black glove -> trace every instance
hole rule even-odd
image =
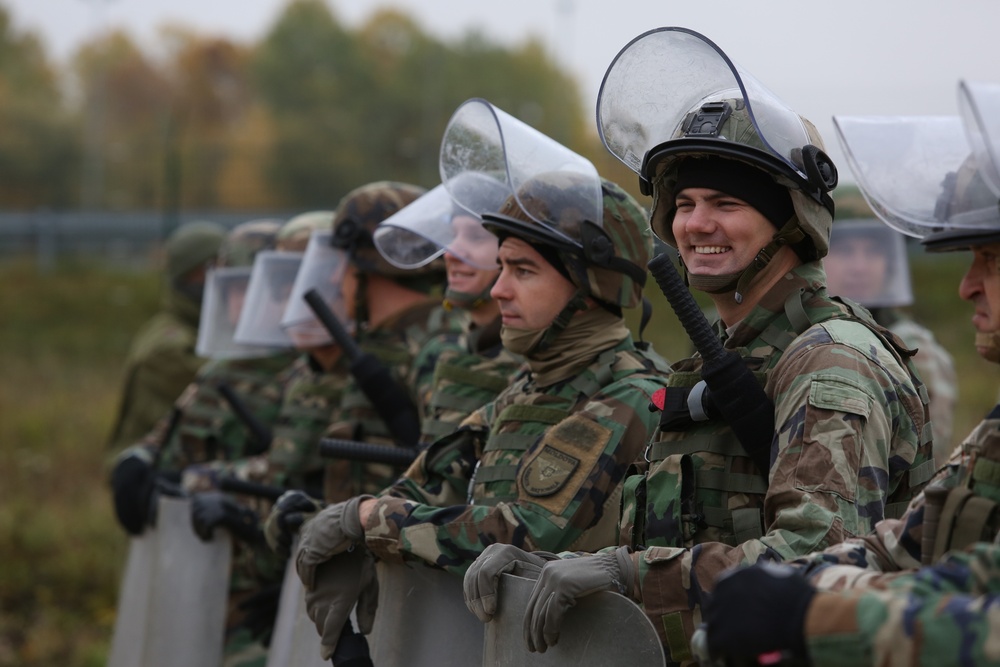
[[[290,553],[293,540],[304,521],[322,509],[322,503],[302,491],[294,490],[283,493],[275,503],[265,523],[265,537],[270,548],[280,555],[287,557]]]
[[[255,543],[262,540],[262,535],[257,514],[252,510],[238,503],[223,492],[211,491],[191,495],[191,515],[193,530],[203,540],[208,541],[212,539],[214,527],[220,526],[229,530],[233,536],[247,543]]]
[[[336,667],[373,667],[367,641],[364,635],[355,631],[349,618],[342,629],[336,648],[330,658],[331,663]]]
[[[245,614],[240,624],[248,630],[253,638],[258,640],[265,646],[269,646],[275,620],[278,612],[282,587],[281,583],[275,583],[264,587],[246,599],[239,603],[238,608]]]
[[[112,472],[111,478],[112,494],[115,513],[119,522],[130,535],[140,535],[150,519],[150,508],[155,476],[155,471],[152,465],[139,455],[128,455],[116,464]]]
[[[808,657],[804,634],[804,621],[810,603],[816,591],[798,570],[789,566],[765,562],[749,567],[733,570],[720,576],[704,611],[709,652],[714,659],[723,659],[729,664],[757,664],[756,657],[762,654],[781,651],[793,662],[806,664]]]

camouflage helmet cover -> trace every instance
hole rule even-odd
[[[218,253],[217,266],[224,267],[247,267],[252,266],[254,258],[259,251],[274,249],[278,231],[282,225],[282,221],[273,219],[259,219],[242,223],[232,228],[223,241]]]
[[[351,262],[359,271],[393,278],[444,273],[443,259],[439,258],[415,269],[402,269],[391,264],[376,249],[372,236],[381,222],[425,194],[425,189],[414,185],[389,181],[379,181],[356,188],[343,197],[335,211],[331,243],[334,247],[347,251]]]
[[[615,183],[601,178],[602,220],[596,225],[581,213],[588,208],[582,201],[589,191],[589,180],[579,174],[568,172],[550,172],[525,181],[514,196],[510,196],[496,214],[484,214],[484,227],[501,237],[513,236],[534,244],[549,245],[557,250],[574,284],[596,300],[623,307],[634,307],[640,303],[646,275],[645,266],[652,257],[653,239],[645,212],[635,199]]]
[[[216,257],[226,235],[226,229],[217,223],[205,221],[198,221],[183,224],[171,234],[166,243],[166,269],[170,281],[177,281],[189,272],[207,263]]]
[[[278,233],[276,246],[278,250],[296,252],[304,252],[314,231],[326,231],[332,228],[334,215],[333,211],[318,210],[299,214],[293,217],[284,224]]]

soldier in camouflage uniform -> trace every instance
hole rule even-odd
[[[262,667],[267,659],[266,645],[276,609],[285,562],[262,542],[258,517],[266,516],[272,502],[263,496],[219,492],[223,478],[254,482],[281,488],[312,488],[316,494],[321,486],[322,464],[314,447],[347,380],[346,364],[338,364],[339,348],[332,346],[302,347],[263,358],[212,361],[176,403],[174,419],[162,421],[160,428],[131,452],[160,472],[182,473],[182,490],[192,496],[192,521],[199,534],[207,540],[217,526],[230,529],[239,540],[234,541],[224,665],[228,667]],[[316,211],[298,215],[266,236],[258,222],[234,229],[237,248],[224,250],[223,256],[252,263],[258,252],[273,247],[282,252],[302,253],[313,231],[331,228],[333,211]],[[228,384],[266,435],[264,441],[243,422],[217,391],[220,383]]]
[[[956,373],[951,355],[939,344],[930,330],[916,322],[903,308],[913,303],[908,261],[902,235],[873,218],[837,221],[833,226],[830,251],[823,262],[830,294],[851,299],[869,310],[876,322],[893,332],[911,349],[916,350],[913,361],[928,391],[936,467],[943,466],[948,459],[952,448],[952,424],[958,390]]]
[[[479,601],[495,595],[495,574],[521,559],[543,566],[525,614],[525,633],[529,650],[542,651],[556,642],[564,613],[580,597],[601,589],[617,591],[640,603],[659,632],[670,663],[690,661],[689,642],[717,573],[734,564],[790,559],[868,531],[887,514],[901,511],[933,473],[923,391],[901,342],[872,321],[863,309],[857,312],[827,295],[820,260],[827,252],[834,205],[827,193],[836,183],[836,174],[812,125],[767,94],[701,35],[680,28],[664,28],[641,35],[619,54],[606,75],[598,108],[603,140],[609,150],[639,172],[645,189],[653,192],[653,232],[678,249],[689,285],[708,294],[721,317],[716,329],[725,349],[738,352],[773,404],[773,431],[760,458],[750,451],[709,400],[697,401],[703,359],[696,357],[673,364],[658,433],[625,483],[618,549],[552,561],[499,548],[487,552],[466,576],[467,605],[485,621],[491,616]],[[691,87],[691,71],[702,72],[709,91],[678,95],[678,86]],[[750,98],[731,98],[740,76]],[[641,77],[653,64],[663,80]],[[782,128],[766,138],[761,128]]]
[[[600,179],[590,163],[560,146],[581,168],[526,176],[497,213],[483,213],[484,226],[499,237],[501,273],[490,294],[500,305],[504,347],[527,358],[527,371],[499,396],[466,419],[457,431],[440,439],[420,455],[402,479],[377,497],[360,497],[327,508],[305,525],[296,568],[307,590],[307,610],[320,631],[323,655],[332,654],[345,616],[360,592],[343,588],[344,567],[351,544],[390,564],[421,563],[461,575],[487,545],[498,542],[534,549],[597,548],[612,542],[624,471],[641,453],[654,423],[647,408],[651,395],[663,385],[664,363],[654,353],[635,347],[620,310],[638,305],[653,244],[642,208],[617,185]],[[363,580],[357,615],[363,631],[375,616]]]
[[[805,557],[781,569],[743,568],[721,577],[707,615],[706,651],[722,660],[753,660],[765,652],[780,652],[799,663],[818,665],[945,664],[1000,665],[1000,651],[994,639],[1000,627],[997,603],[1000,599],[1000,405],[973,430],[900,519],[882,521],[871,534]],[[836,124],[862,188],[884,221],[900,231],[920,237],[929,251],[972,250],[973,261],[959,287],[959,296],[975,304],[976,347],[986,361],[1000,363],[1000,218],[997,211],[996,180],[996,146],[980,146],[971,159],[960,118],[836,117]],[[961,90],[974,101],[982,95],[1000,101],[1000,87],[974,87],[964,83]],[[753,597],[754,614],[733,615],[731,609]],[[1000,119],[980,116],[965,123],[992,122],[994,131]],[[969,135],[984,142],[987,134],[978,130]],[[937,202],[924,194],[939,191]],[[978,161],[989,161],[989,168],[980,168]]]
[[[435,358],[425,354],[422,367],[413,363],[428,340],[443,333],[457,334],[464,327],[465,315],[443,309],[439,295],[444,283],[443,261],[437,260],[416,268],[401,269],[387,262],[376,250],[372,236],[378,224],[416,200],[425,191],[415,186],[391,182],[375,182],[355,189],[342,199],[335,214],[332,234],[313,238],[295,288],[301,292],[311,287],[321,291],[331,271],[342,272],[342,289],[338,295],[324,295],[334,311],[338,310],[363,351],[373,355],[386,366],[410,399],[412,405],[387,408],[402,413],[412,407],[412,421],[405,422],[405,432],[392,431],[402,420],[391,424],[382,417],[387,406],[374,406],[356,378],[352,378],[329,415],[325,436],[395,447],[414,447],[419,436],[418,396],[425,392],[432,381]],[[328,502],[344,500],[357,494],[378,492],[393,482],[401,470],[387,464],[334,460],[327,463],[323,497]],[[311,313],[307,319],[289,315],[303,331],[310,326],[318,328]],[[285,508],[293,501],[286,499]]]
[[[510,384],[523,363],[523,358],[505,349],[500,339],[501,321],[499,307],[489,294],[500,272],[497,266],[497,237],[484,229],[478,211],[498,210],[509,190],[497,181],[470,173],[453,180],[449,187],[460,190],[458,196],[470,199],[468,209],[456,203],[443,183],[409,206],[382,222],[374,234],[375,245],[386,260],[403,269],[418,268],[443,255],[447,276],[444,305],[448,309],[456,308],[469,313],[467,328],[459,334],[447,333],[436,337],[427,343],[417,356],[413,369],[418,373],[434,359],[432,383],[425,385],[419,398],[421,413],[421,446],[426,447],[439,437],[449,434],[471,413],[492,400]]]
[[[121,405],[109,438],[109,449],[119,451],[133,444],[151,430],[160,418],[169,412],[174,401],[191,381],[205,361],[194,354],[206,268],[213,262],[226,234],[225,227],[209,222],[193,222],[180,226],[168,239],[166,245],[166,282],[161,310],[137,332],[132,342],[127,360]]]

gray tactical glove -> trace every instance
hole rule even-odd
[[[635,570],[629,547],[620,547],[612,552],[554,561],[544,566],[530,596],[525,613],[523,631],[529,651],[543,653],[558,641],[562,621],[566,611],[576,603],[577,599],[602,590],[610,590],[631,597]]]
[[[491,621],[497,607],[497,590],[501,575],[505,573],[525,575],[535,579],[547,561],[558,559],[556,555],[545,552],[527,552],[511,545],[494,543],[488,546],[469,568],[464,576],[463,589],[466,606],[483,623]]]
[[[369,550],[362,546],[333,556],[315,568],[313,586],[306,589],[305,602],[307,614],[314,623],[321,638],[321,656],[325,661],[333,655],[352,610],[357,603],[356,615],[360,634],[367,634],[371,632],[377,607],[378,591],[374,557]]]
[[[304,524],[300,530],[300,538],[298,550],[296,554],[296,570],[307,591],[313,588],[316,567],[336,555],[347,551],[350,547],[364,542],[364,532],[360,522],[359,509],[360,501],[373,497],[372,495],[355,496],[347,501],[327,506]]]

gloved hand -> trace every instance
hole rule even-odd
[[[298,550],[296,554],[296,570],[307,591],[313,587],[316,567],[336,555],[345,552],[351,547],[364,541],[364,532],[360,522],[359,509],[360,502],[374,496],[367,495],[354,497],[346,501],[330,505],[319,512],[302,527]]]
[[[791,660],[805,662],[808,657],[803,630],[806,613],[816,591],[800,572],[789,566],[765,562],[749,567],[734,569],[720,576],[708,602],[703,609],[709,650],[712,657],[734,662],[757,657],[762,654],[777,651],[789,652]]]
[[[270,548],[277,553],[285,557],[289,556],[294,537],[303,523],[317,513],[323,506],[322,502],[311,497],[303,491],[291,490],[281,495],[275,503],[264,525],[264,534]]]
[[[121,459],[115,466],[111,475],[112,494],[115,513],[119,522],[130,535],[140,535],[149,521],[151,500],[154,487],[155,473],[151,460],[141,454],[129,454]]]
[[[497,608],[497,590],[502,573],[531,573],[535,578],[547,561],[558,559],[556,555],[545,552],[527,552],[512,545],[495,543],[488,546],[472,564],[464,576],[463,589],[466,606],[481,622],[486,623],[492,620]]]
[[[207,541],[212,539],[214,528],[220,526],[229,530],[233,536],[245,542],[252,543],[260,541],[262,537],[257,514],[252,510],[238,503],[223,492],[211,491],[191,495],[191,516],[193,529],[202,540]]]
[[[240,624],[248,630],[252,638],[260,640],[264,646],[268,647],[279,606],[282,586],[280,582],[265,586],[238,604],[238,609],[244,614]]]
[[[359,631],[363,634],[368,634],[372,628],[377,607],[378,591],[374,557],[367,548],[360,546],[333,556],[316,566],[312,585],[306,587],[305,602],[307,614],[314,623],[321,638],[321,656],[328,660],[334,653],[345,624],[349,619],[352,608],[357,604],[355,611]]]
[[[529,598],[525,613],[523,630],[526,643],[529,651],[543,653],[558,641],[562,621],[566,611],[575,604],[577,599],[602,590],[610,590],[631,597],[635,570],[629,547],[620,547],[613,552],[553,561],[544,566]]]

